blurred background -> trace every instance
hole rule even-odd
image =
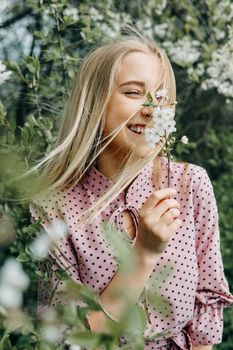
[[[22,270],[30,280],[30,288],[27,282],[19,288],[25,293],[18,302],[18,309],[22,306],[29,312],[36,306],[36,289],[39,272],[37,268],[38,261],[31,256],[27,245],[36,237],[38,228],[30,223],[28,204],[22,204],[17,201],[24,191],[32,186],[35,179],[31,178],[15,183],[12,179],[28,169],[49,152],[56,137],[56,133],[63,107],[69,93],[74,76],[80,61],[93,46],[120,33],[120,23],[134,23],[166,50],[174,69],[177,83],[177,103],[176,115],[177,129],[176,138],[187,134],[189,141],[188,145],[177,144],[173,151],[174,159],[195,163],[206,169],[212,181],[218,206],[221,235],[221,248],[225,269],[225,274],[233,291],[232,255],[233,239],[232,229],[233,207],[233,46],[233,4],[231,0],[192,0],[157,0],[127,0],[78,1],[64,0],[57,1],[29,0],[0,0],[0,179],[0,268],[3,268],[10,257],[17,258]],[[15,318],[7,323],[3,309],[0,313],[0,336],[1,340],[0,349],[32,349],[38,339],[33,334],[34,320],[22,321],[22,314],[17,323]],[[225,322],[223,343],[214,348],[221,350],[229,350],[233,348],[233,313],[231,308],[224,311]]]

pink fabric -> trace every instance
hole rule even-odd
[[[205,169],[194,164],[189,164],[188,177],[186,188],[182,187],[182,176],[184,172],[184,163],[171,162],[170,187],[174,187],[177,191],[175,198],[181,205],[181,215],[182,225],[174,234],[167,248],[156,262],[145,290],[138,303],[148,311],[148,323],[145,333],[148,341],[145,349],[191,349],[191,344],[198,345],[216,344],[221,342],[223,324],[222,319],[222,309],[233,302],[224,274],[219,242],[218,213],[212,185]],[[77,184],[70,191],[58,190],[48,194],[42,199],[36,199],[30,208],[33,220],[43,219],[42,225],[46,231],[50,224],[61,218],[65,221],[69,229],[69,235],[67,239],[60,239],[59,248],[53,249],[50,254],[53,261],[53,270],[58,268],[67,269],[71,277],[79,283],[83,283],[99,294],[106,287],[118,269],[118,264],[104,237],[102,223],[109,220],[120,230],[122,237],[128,240],[133,245],[135,241],[130,239],[124,231],[122,212],[128,208],[134,221],[137,230],[138,212],[145,201],[155,188],[152,180],[153,162],[150,162],[134,180],[127,191],[123,191],[91,225],[80,226],[76,216],[87,208],[108,188],[112,185],[112,181],[106,177],[93,166],[83,181]],[[41,279],[39,286],[39,311],[48,305],[51,288],[45,285]],[[149,287],[158,298],[161,307],[156,308],[149,300],[146,291]],[[163,156],[163,186],[167,188],[167,159]],[[66,302],[56,294],[50,303]],[[58,281],[52,271],[51,282],[53,287]],[[59,282],[59,291],[64,287],[62,282]],[[83,303],[77,300],[77,305],[82,307]]]

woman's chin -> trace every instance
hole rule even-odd
[[[153,154],[153,150],[154,151],[149,145],[145,144],[142,145],[138,144],[135,149],[135,151],[138,155],[142,159],[147,157]]]

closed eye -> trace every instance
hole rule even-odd
[[[138,95],[142,95],[142,93],[138,91],[128,91],[124,93],[127,95],[134,95],[132,94]]]
[[[143,94],[142,92],[138,91],[127,91],[123,94],[128,95],[134,96],[132,95],[138,96],[142,96]],[[155,101],[158,103],[161,102],[162,98],[163,97],[155,97]]]

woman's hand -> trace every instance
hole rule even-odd
[[[160,255],[165,249],[175,231],[181,226],[181,220],[178,220],[180,204],[176,200],[171,198],[176,194],[176,190],[172,188],[157,190],[151,194],[141,208],[139,214],[139,218],[138,235],[135,244],[135,249],[139,249],[142,252],[151,257]]]

